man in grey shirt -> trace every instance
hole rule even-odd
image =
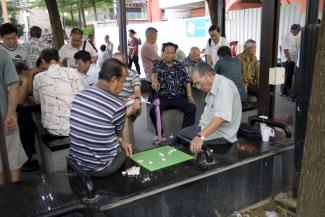
[[[26,52],[25,48],[20,45],[18,45],[17,37],[17,33],[18,31],[16,27],[10,23],[5,23],[0,26],[0,35],[4,43],[0,43],[0,50],[3,50],[7,52],[11,57],[14,63],[18,63],[16,62],[22,63],[28,66],[28,68],[32,68],[32,64],[30,59]]]
[[[206,63],[199,63],[197,66],[193,67],[191,76],[194,86],[200,90],[207,93],[206,100],[205,98],[206,105],[198,125],[194,125],[183,129],[177,133],[180,136],[184,137],[188,140],[191,140],[190,147],[191,152],[196,153],[200,152],[203,144],[214,147],[221,145],[230,144],[238,141],[236,136],[240,125],[242,110],[241,99],[236,85],[230,80],[221,75],[215,74],[211,66]]]

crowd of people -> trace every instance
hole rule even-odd
[[[113,45],[108,34],[104,38],[105,43],[97,51],[92,34],[85,40],[82,29],[76,28],[71,29],[69,42],[57,50],[41,42],[42,30],[36,26],[31,27],[29,32],[30,40],[21,46],[17,42],[17,28],[8,22],[0,26],[0,34],[2,41],[0,45],[0,83],[1,115],[4,125],[4,129],[13,181],[19,180],[19,170],[28,171],[38,167],[35,155],[35,123],[28,108],[38,104],[41,108],[41,123],[48,134],[59,137],[69,136],[71,141],[69,156],[79,167],[93,176],[106,176],[118,170],[126,157],[132,156],[132,145],[129,140],[128,125],[141,114],[141,90],[139,56],[140,54],[147,83],[150,88],[149,101],[159,100],[160,112],[173,108],[181,110],[184,114],[182,129],[178,134],[190,139],[190,150],[195,154],[200,152],[203,144],[214,146],[218,144],[230,144],[237,141],[236,135],[240,124],[242,103],[248,100],[248,96],[258,96],[259,82],[259,64],[256,57],[256,42],[250,39],[245,42],[243,53],[233,57],[227,39],[221,36],[220,28],[213,24],[208,30],[210,37],[205,46],[206,62],[200,58],[201,50],[197,47],[191,47],[188,57],[176,44],[169,42],[163,43],[159,53],[157,42],[158,30],[152,27],[147,28],[145,33],[146,39],[144,44],[133,29],[129,29],[128,52],[127,56],[119,52],[113,54]],[[199,123],[195,125],[196,104],[192,92],[192,86],[206,93],[205,106]],[[283,65],[297,60],[293,58],[292,45],[288,42],[282,46],[287,61],[283,60]],[[155,144],[165,140],[164,136],[158,138],[157,115],[154,106],[150,111],[150,118],[156,130]],[[0,165],[0,185],[2,181],[2,165]],[[289,87],[285,85],[282,94],[286,94]],[[133,62],[136,70],[131,69]]]

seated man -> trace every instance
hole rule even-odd
[[[51,134],[58,136],[69,136],[69,127],[70,110],[73,97],[78,92],[84,88],[80,80],[80,75],[76,70],[71,68],[61,67],[59,61],[59,55],[57,50],[53,48],[47,48],[42,51],[40,56],[44,65],[47,69],[47,71],[41,72],[36,75],[33,82],[33,95],[36,103],[41,103],[42,121],[43,127]]]
[[[174,57],[176,49],[173,43],[167,42],[169,43],[164,43],[163,50],[163,60],[156,62],[153,66],[153,70],[152,87],[156,92],[156,94],[160,101],[160,109],[161,115],[164,110],[171,109],[178,109],[184,112],[184,117],[183,121],[182,128],[187,127],[193,125],[195,121],[195,117],[196,109],[194,100],[192,94],[191,84],[189,79],[186,73],[185,68],[180,62],[174,60]],[[153,124],[156,130],[157,135],[156,119],[155,108],[153,107],[150,111],[150,116]],[[154,138],[154,142],[156,142],[158,138]]]
[[[89,52],[85,51],[78,51],[74,56],[76,69],[77,69],[80,74],[81,81],[84,87],[85,88],[89,88],[96,84],[98,81],[98,74],[100,70],[96,65],[91,63],[91,56]]]
[[[244,90],[243,83],[243,79],[241,69],[241,65],[240,60],[236,57],[232,57],[230,48],[227,46],[224,46],[220,47],[217,53],[219,58],[219,60],[216,64],[214,69],[216,73],[222,75],[231,80],[235,83],[240,94],[241,100],[242,102],[246,101],[246,91]]]
[[[191,72],[191,68],[201,62],[203,62],[203,61],[200,56],[200,49],[197,47],[192,47],[190,50],[189,56],[184,59],[183,64],[185,67],[188,74]]]
[[[129,129],[129,125],[131,120],[133,123],[136,119],[141,113],[141,84],[139,74],[135,71],[129,68],[127,68],[127,70],[128,74],[124,83],[123,82],[123,87],[121,91],[118,95],[118,97],[122,99],[125,103],[129,101],[130,100],[134,100],[134,103],[131,105],[129,107],[131,111],[130,115],[126,117],[127,121],[125,122],[125,126],[123,132],[123,136],[124,134],[125,138],[132,139],[133,137],[133,133],[130,134]],[[113,55],[113,58],[118,60],[124,64],[125,65],[127,65],[126,59],[123,54],[118,52]],[[128,140],[129,143],[132,140]]]
[[[244,51],[236,57],[240,59],[243,77],[243,79],[244,87],[246,91],[248,96],[252,95],[258,97],[259,79],[259,73],[260,67],[256,57],[256,43],[254,40],[250,39],[244,43]]]
[[[194,125],[183,129],[177,133],[180,136],[184,137],[189,140],[191,140],[190,147],[191,152],[196,153],[200,153],[203,143],[210,146],[214,149],[218,149],[218,145],[226,145],[237,141],[237,131],[238,131],[241,119],[242,109],[239,93],[235,84],[230,80],[222,76],[215,74],[211,66],[206,63],[199,63],[192,71],[192,80],[195,87],[202,91],[207,93],[206,100],[205,98],[206,105],[198,125]]]
[[[99,82],[91,88],[82,91],[76,95],[72,103],[70,122],[70,137],[71,143],[70,147],[69,158],[76,162],[80,169],[87,172],[90,176],[101,177],[106,176],[113,173],[119,169],[124,162],[126,156],[132,156],[132,145],[127,142],[122,136],[122,132],[125,120],[126,112],[126,107],[122,100],[118,98],[118,94],[121,90],[127,74],[125,65],[115,59],[108,59],[103,65],[99,75]]]

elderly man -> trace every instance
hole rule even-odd
[[[10,56],[4,51],[0,49],[0,102],[1,102],[0,106],[1,128],[3,125],[3,128],[5,136],[5,140],[8,154],[10,171],[11,181],[15,182],[19,180],[20,174],[20,167],[26,162],[27,158],[22,146],[20,139],[19,129],[17,125],[16,109],[18,104],[19,94],[19,79],[13,63]],[[4,183],[3,174],[3,168],[1,156],[0,157],[0,186]]]
[[[282,40],[281,47],[281,62],[283,67],[285,67],[285,81],[282,87],[281,94],[283,96],[288,96],[292,83],[292,82],[294,71],[295,66],[297,62],[299,49],[300,45],[300,34],[301,26],[298,24],[293,24],[291,27],[290,32],[285,35]]]
[[[76,69],[77,69],[80,74],[81,81],[84,87],[85,88],[89,88],[96,84],[98,80],[98,74],[100,70],[95,64],[91,64],[91,57],[89,52],[85,51],[78,51],[74,56]]]
[[[122,136],[122,132],[125,120],[126,112],[126,107],[123,101],[117,96],[122,89],[127,73],[125,65],[116,59],[109,59],[104,63],[99,75],[99,81],[94,87],[82,91],[76,95],[72,103],[70,123],[71,127],[70,134],[71,143],[69,155],[69,158],[76,162],[80,169],[87,172],[90,176],[101,177],[109,175],[117,171],[124,162],[126,156],[130,157],[132,154],[132,145],[127,142]]]
[[[200,90],[207,93],[206,100],[205,98],[206,105],[198,125],[194,125],[183,129],[178,133],[177,137],[183,137],[190,141],[191,139],[190,148],[191,152],[196,153],[200,153],[203,143],[217,151],[220,146],[230,146],[230,144],[238,141],[236,136],[240,125],[242,110],[240,95],[235,84],[230,80],[221,75],[215,74],[210,65],[206,63],[200,63],[192,69],[192,77],[193,85]]]
[[[113,54],[113,46],[114,46],[112,42],[110,41],[110,37],[109,35],[105,35],[104,39],[106,47],[106,50],[108,53],[109,58],[112,58]]]
[[[42,126],[51,134],[57,136],[69,136],[69,126],[70,110],[73,97],[78,92],[84,88],[80,80],[80,75],[76,69],[62,67],[59,62],[59,55],[57,50],[53,48],[47,48],[42,51],[40,57],[47,70],[36,75],[33,82],[33,95],[36,103],[41,103]]]
[[[73,28],[71,31],[69,44],[68,43],[64,45],[60,48],[59,53],[60,59],[63,65],[66,66],[75,67],[74,54],[79,51],[82,50],[87,51],[90,53],[91,57],[91,61],[92,63],[96,63],[97,59],[97,52],[87,40],[83,40],[83,32],[81,29],[77,28]]]
[[[253,96],[258,97],[259,79],[259,73],[260,67],[256,57],[256,41],[249,39],[244,44],[244,51],[236,57],[240,59],[243,77],[243,79],[244,87],[246,91],[248,96],[250,95]]]
[[[218,56],[217,53],[218,49],[222,46],[228,46],[230,45],[226,38],[222,37],[221,36],[221,32],[220,27],[216,26],[217,25],[213,25],[209,28],[208,32],[209,31],[210,38],[207,43],[205,49],[205,53],[207,56],[207,63],[213,66],[215,65],[218,60]]]
[[[189,56],[184,59],[183,64],[185,67],[188,74],[191,72],[191,68],[201,62],[203,62],[203,61],[200,56],[200,49],[197,47],[192,47],[190,50]]]
[[[214,69],[216,73],[222,75],[231,80],[235,83],[240,94],[241,100],[242,102],[246,101],[246,92],[243,86],[243,79],[241,69],[241,65],[240,60],[236,57],[232,57],[230,48],[227,46],[223,46],[221,47],[220,47],[217,53],[219,58],[219,60],[216,64]]]
[[[152,87],[156,92],[156,94],[160,100],[160,110],[161,114],[164,110],[174,108],[178,109],[184,112],[184,117],[182,127],[183,128],[193,125],[195,121],[195,117],[196,109],[194,100],[192,94],[191,84],[189,79],[186,73],[185,67],[179,62],[174,60],[176,49],[175,45],[169,42],[164,44],[162,51],[163,51],[163,60],[156,62],[153,66],[153,74]],[[155,108],[150,109],[150,116],[157,133]],[[157,143],[157,138],[155,138],[153,143]]]
[[[152,70],[154,62],[160,60],[161,60],[161,58],[157,53],[155,46],[157,39],[157,35],[158,31],[154,28],[152,27],[148,27],[150,28],[147,28],[145,33],[146,37],[146,42],[142,45],[141,50],[141,57],[143,65],[144,70],[146,75],[146,79],[149,83],[151,85]]]

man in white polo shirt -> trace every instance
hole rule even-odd
[[[213,66],[214,67],[219,58],[217,54],[218,50],[221,46],[227,46],[229,47],[230,45],[226,38],[222,37],[221,36],[221,31],[219,27],[215,25],[213,25],[209,28],[208,32],[209,31],[210,38],[207,42],[205,50],[205,54],[207,55],[207,63]]]
[[[96,63],[97,59],[97,53],[90,43],[86,40],[83,40],[83,32],[81,29],[77,28],[73,28],[71,31],[69,43],[66,44],[61,47],[59,51],[60,60],[64,66],[65,66],[75,67],[74,54],[79,51],[84,50],[89,52],[91,56],[91,61],[92,63]]]
[[[206,104],[199,123],[183,129],[176,134],[186,138],[187,140],[191,140],[190,147],[191,152],[196,153],[200,152],[203,144],[218,150],[218,146],[231,144],[237,141],[237,133],[241,120],[242,108],[240,95],[236,86],[231,80],[221,75],[215,74],[210,65],[206,63],[200,63],[192,69],[192,77],[193,85],[200,90],[207,93],[205,100]]]

